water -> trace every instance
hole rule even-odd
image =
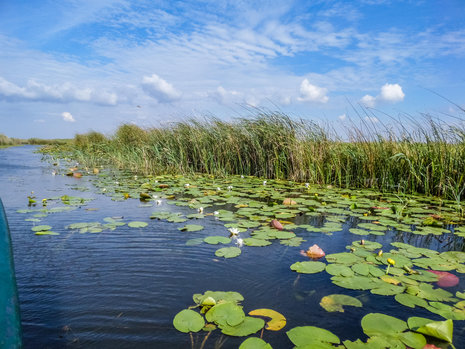
[[[187,239],[225,233],[223,223],[210,217],[201,222],[207,228],[199,232],[180,232],[177,228],[184,225],[148,219],[153,211],[170,209],[190,214],[192,209],[180,207],[141,207],[140,201],[132,199],[118,203],[96,192],[88,175],[80,179],[63,176],[52,176],[53,164],[41,161],[41,155],[33,152],[36,148],[25,146],[0,150],[0,195],[4,203],[11,230],[22,319],[24,348],[190,348],[189,336],[174,329],[172,321],[177,312],[193,304],[192,295],[209,290],[237,291],[245,297],[243,305],[246,312],[259,308],[271,308],[283,314],[288,320],[286,327],[279,332],[265,331],[263,338],[275,348],[293,348],[284,332],[296,326],[313,325],[330,330],[343,339],[366,339],[359,324],[363,316],[371,312],[381,312],[404,319],[411,315],[442,319],[436,315],[421,309],[410,310],[394,301],[393,297],[372,295],[367,291],[346,290],[333,285],[325,272],[309,275],[293,273],[288,267],[295,262],[306,260],[298,252],[316,242],[327,254],[345,251],[345,247],[358,237],[344,230],[331,236],[319,233],[300,233],[307,241],[300,247],[286,247],[276,242],[264,248],[244,247],[241,257],[226,260],[215,257],[216,245],[185,246]],[[32,190],[38,199],[66,194],[96,199],[73,211],[50,214],[39,223],[24,221],[31,216],[16,212],[27,207],[28,196]],[[101,221],[108,216],[124,216],[124,221],[141,220],[149,223],[147,228],[135,229],[126,226],[96,234],[82,234],[65,229],[66,225],[77,222]],[[345,313],[328,313],[318,305],[322,296],[339,293],[361,297],[363,308],[346,308]],[[30,229],[35,224],[49,224],[60,236],[36,236]],[[455,342],[456,348],[465,347],[464,321],[455,321]],[[425,241],[426,237],[416,236],[408,243],[445,249],[444,243]],[[404,241],[410,237],[388,235],[370,236],[370,240],[381,242],[389,249],[386,238]],[[237,348],[244,339],[228,337],[222,348]],[[208,340],[206,348],[213,348],[217,340],[224,338],[217,330]],[[84,192],[73,190],[76,185],[90,189]],[[464,280],[452,291],[464,289]],[[461,239],[456,245],[455,249],[464,247]]]

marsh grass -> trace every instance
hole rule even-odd
[[[204,173],[218,176],[236,174],[290,180],[351,188],[373,188],[383,191],[406,193],[421,193],[449,198],[458,202],[465,197],[465,128],[459,125],[445,124],[427,115],[422,115],[418,121],[406,116],[408,123],[394,122],[395,127],[388,127],[362,114],[357,123],[348,122],[337,131],[333,128],[325,127],[311,121],[293,119],[281,113],[259,113],[250,118],[241,118],[228,122],[212,117],[201,120],[193,119],[172,124],[168,127],[143,129],[134,125],[122,124],[111,138],[96,132],[76,135],[72,148],[74,158],[89,166],[100,165],[104,162],[147,174],[175,173],[180,174]]]

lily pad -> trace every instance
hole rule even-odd
[[[250,337],[240,344],[239,349],[272,349],[272,346],[260,338],[256,337]]]
[[[243,240],[244,244],[248,246],[254,246],[259,247],[271,245],[271,242],[267,240],[254,238],[247,238]]]
[[[408,319],[408,324],[409,328],[415,331],[426,335],[432,337],[452,343],[453,335],[453,321],[449,319],[445,321],[434,321],[426,318],[416,317],[412,317]]]
[[[173,321],[173,325],[178,331],[186,333],[191,332],[197,332],[201,330],[204,326],[205,322],[202,316],[198,313],[192,310],[188,309],[184,309],[176,315]]]
[[[209,322],[213,322],[220,326],[236,326],[243,322],[245,318],[245,315],[241,307],[231,302],[227,302],[214,305],[205,315],[206,320]]]
[[[255,316],[260,316],[268,318],[270,318],[270,320],[266,322],[265,329],[273,331],[278,331],[282,329],[286,324],[286,318],[280,313],[271,309],[255,309],[257,310],[250,311],[248,315]]]
[[[331,332],[327,330],[318,327],[312,326],[299,326],[301,327],[296,327],[286,332],[287,335],[294,345],[298,346],[297,347],[311,345],[328,344],[339,344],[340,342],[339,338]],[[310,346],[307,348],[311,348]]]
[[[297,262],[291,265],[290,269],[299,272],[297,273],[302,273],[309,274],[318,273],[326,269],[326,264],[321,262],[313,261],[305,261],[303,262]]]
[[[35,226],[30,229],[35,232],[47,231],[51,229],[52,229],[52,227],[48,225],[37,225],[39,226]]]
[[[202,230],[204,227],[201,225],[190,224],[186,225],[183,227],[177,229],[181,231],[193,232]]]
[[[356,298],[347,295],[339,294],[331,294],[333,295],[326,296],[321,299],[320,304],[326,311],[331,312],[344,312],[343,306],[349,306],[362,307],[362,303]]]
[[[143,228],[149,225],[147,224],[149,223],[138,221],[133,221],[128,223],[128,226],[132,228]]]
[[[235,326],[224,325],[220,326],[222,333],[227,335],[234,336],[247,336],[257,332],[263,328],[265,324],[265,322],[263,319],[251,317],[246,316],[243,322]]]
[[[215,255],[219,257],[229,258],[233,258],[239,256],[241,253],[242,252],[240,248],[236,247],[224,247],[226,248],[221,248],[217,250],[216,249]]]

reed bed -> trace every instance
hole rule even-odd
[[[76,135],[71,148],[73,158],[90,167],[105,163],[146,174],[174,173],[179,174],[205,173],[219,176],[234,175],[251,175],[265,178],[282,179],[351,188],[374,188],[378,190],[403,193],[419,193],[438,196],[459,201],[465,197],[465,130],[462,124],[445,124],[424,114],[419,121],[410,120],[408,125],[397,123],[394,128],[377,123],[370,123],[368,118],[360,118],[360,124],[347,123],[342,131],[323,126],[311,121],[293,119],[281,113],[259,113],[250,118],[239,118],[229,122],[210,117],[203,120],[191,120],[174,123],[167,127],[141,129],[137,126],[128,124],[121,125],[113,136],[107,137],[97,132]]]

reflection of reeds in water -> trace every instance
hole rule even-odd
[[[203,121],[193,120],[175,123],[167,127],[143,129],[137,126],[126,124],[119,127],[114,136],[108,137],[96,132],[77,135],[74,142],[74,155],[81,162],[90,166],[99,165],[106,161],[120,167],[151,174],[162,173],[191,173],[198,172],[219,175],[236,174],[251,175],[269,178],[283,178],[303,182],[335,185],[350,188],[361,188],[370,187],[383,190],[407,193],[422,193],[450,198],[459,203],[465,194],[465,129],[462,123],[457,125],[445,124],[425,115],[420,121],[408,120],[409,125],[396,123],[394,129],[360,116],[360,124],[347,122],[337,134],[334,129],[321,126],[311,121],[293,119],[280,113],[259,113],[255,117],[237,119],[229,123],[212,117]]]

